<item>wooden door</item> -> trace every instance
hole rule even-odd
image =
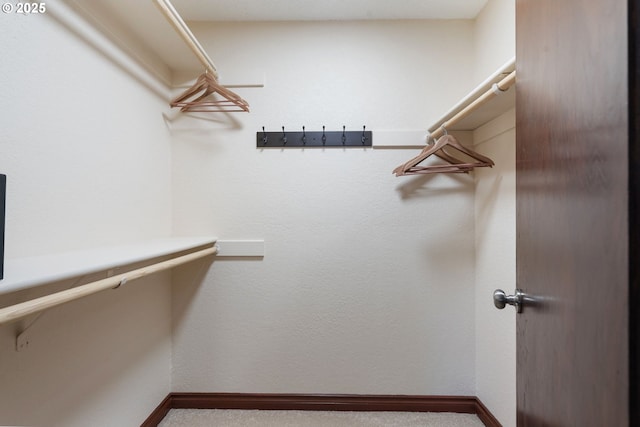
[[[532,299],[517,317],[517,382],[518,426],[616,427],[630,425],[629,380],[629,285],[630,281],[629,154],[629,66],[626,0],[516,0],[517,60],[517,286]]]

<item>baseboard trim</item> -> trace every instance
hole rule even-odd
[[[477,397],[467,396],[426,396],[392,395],[344,395],[310,394],[201,393],[170,393],[140,427],[156,427],[166,415],[170,409],[247,409],[270,410],[351,411],[387,411],[410,412],[447,412],[476,414],[487,427],[503,427]]]
[[[476,398],[476,414],[480,419],[486,427],[502,427],[501,423],[497,419],[489,410],[480,400],[479,398]]]
[[[174,408],[193,409],[247,409],[280,410],[365,411],[407,411],[475,413],[475,397],[439,396],[406,396],[384,395],[317,395],[295,394],[247,394],[225,393],[173,393],[172,403]]]
[[[155,409],[149,416],[141,425],[141,427],[157,427],[158,425],[164,418],[172,408],[172,403],[173,397],[171,392]]]

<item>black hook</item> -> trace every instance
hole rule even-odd
[[[262,142],[263,140],[263,145],[266,145],[268,141],[268,139],[265,131],[265,127],[263,125],[262,129],[263,131],[263,135]]]
[[[363,125],[363,131],[361,139],[362,144],[364,145],[366,141],[365,131],[366,127],[366,125]]]
[[[287,139],[285,131],[285,127],[283,125],[282,127],[283,136],[282,138],[283,144],[286,144],[287,143]]]
[[[326,142],[325,127],[323,124],[323,131],[322,140],[324,146]]]
[[[343,125],[342,140],[342,144],[345,145],[346,141],[346,137],[345,132],[346,126]]]
[[[302,139],[303,145],[306,145],[306,135],[305,126],[302,126],[303,134]]]

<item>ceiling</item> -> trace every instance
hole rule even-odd
[[[428,19],[475,19],[488,0],[171,0],[172,4],[185,21],[306,21]],[[123,44],[130,50],[139,45],[137,52],[151,51],[159,61],[173,70],[188,70],[199,69],[200,65],[162,15],[152,0],[63,0],[90,20],[123,40],[128,40]]]
[[[185,20],[212,21],[247,21],[314,20],[421,19],[474,19],[488,0],[320,0],[189,0],[173,0],[173,4]]]

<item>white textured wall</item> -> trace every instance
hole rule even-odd
[[[474,32],[475,54],[474,66],[476,83],[479,83],[492,74],[502,65],[515,56],[515,6],[516,0],[489,0],[475,21]]]
[[[492,297],[494,289],[502,289],[510,294],[514,292],[516,277],[516,256],[515,191],[515,110],[513,109],[474,132],[477,150],[493,159],[496,164],[493,168],[483,168],[476,172],[476,360],[477,395],[505,427],[516,427],[516,311],[509,306],[502,310],[495,309]]]
[[[476,260],[476,394],[505,427],[516,427],[516,317],[513,309],[509,307],[501,311],[495,308],[492,301],[493,290],[500,288],[512,294],[515,288],[516,263],[515,186],[515,114],[512,110],[474,131],[474,139],[477,151],[493,159],[497,165],[490,169],[481,168],[475,172],[476,184],[475,204]],[[474,30],[476,82],[481,82],[515,55],[515,0],[490,0],[476,20]]]
[[[255,133],[263,126],[272,131],[305,127],[309,130],[359,128],[394,130],[421,129],[463,94],[473,63],[472,21],[433,22],[399,21],[381,22],[280,23],[192,25],[223,76],[250,70],[266,72],[265,88],[236,90],[252,104],[252,114],[215,115],[202,120],[182,115],[171,122],[174,138],[174,225],[178,234],[215,234],[222,238],[265,238],[267,252],[263,260],[216,260],[201,284],[189,276],[174,275],[174,358],[173,387],[174,391],[241,392],[361,393],[475,395],[474,278],[474,178],[465,176],[394,177],[392,169],[417,154],[417,150],[330,149],[256,150]]]
[[[6,254],[9,258],[136,241],[171,233],[171,183],[170,140],[162,116],[166,103],[48,14],[40,16],[0,15],[0,79],[3,93],[0,102],[0,172],[8,174]],[[29,348],[19,353],[15,351],[15,335],[31,323],[32,318],[0,327],[0,425],[95,426],[139,425],[170,390],[171,337],[170,275],[164,274],[139,281],[128,289],[100,294],[48,311],[28,329]],[[2,296],[0,304],[4,306],[26,295]],[[55,1],[46,4],[53,9]]]

